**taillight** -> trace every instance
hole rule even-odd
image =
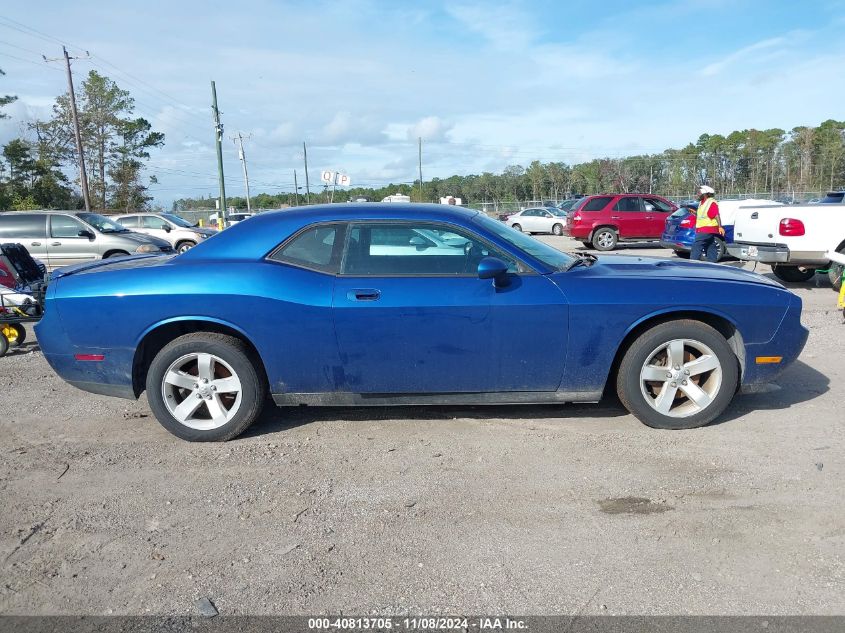
[[[693,214],[689,214],[679,223],[679,228],[683,228],[687,229],[690,228],[694,228],[696,219],[696,216]]]
[[[576,222],[578,222],[582,220],[582,217],[579,212],[577,212],[571,216],[573,221]]]
[[[785,218],[780,221],[779,228],[779,234],[783,236],[801,236],[805,235],[805,227],[802,221],[798,219],[789,218]]]

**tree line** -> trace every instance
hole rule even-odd
[[[146,119],[134,116],[134,100],[128,91],[121,89],[112,79],[91,70],[77,89],[77,106],[92,209],[97,210],[129,210],[146,208],[153,199],[148,192],[148,184],[156,183],[155,176],[145,178],[144,170],[150,149],[164,145],[164,134],[154,131]],[[65,93],[56,97],[50,119],[23,122],[24,135],[3,145],[0,163],[0,210],[53,209],[78,209],[84,206],[79,183],[66,174],[78,174],[78,160],[69,95]],[[0,118],[8,118],[1,108],[17,100],[15,95],[0,96]]]
[[[801,126],[788,131],[780,129],[734,131],[726,136],[705,134],[683,148],[620,158],[601,158],[577,164],[533,161],[526,167],[511,164],[500,173],[485,173],[434,179],[424,182],[420,193],[419,181],[368,188],[359,187],[334,191],[333,200],[343,202],[363,197],[376,201],[395,193],[407,194],[415,201],[436,201],[449,195],[462,198],[465,204],[496,203],[532,200],[560,200],[573,195],[607,192],[650,192],[678,198],[691,196],[700,184],[710,184],[720,196],[755,195],[761,197],[796,199],[845,186],[845,121],[828,120],[815,127]],[[254,196],[251,201],[255,208],[277,208],[281,206],[306,204],[306,194],[292,192]],[[173,204],[174,211],[214,208],[215,198],[182,198]],[[329,201],[330,190],[315,189],[310,196],[312,203]],[[228,203],[237,208],[246,208],[245,198],[232,197]]]

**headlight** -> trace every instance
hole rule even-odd
[[[148,253],[160,251],[159,247],[153,244],[142,244],[137,247],[135,253]]]
[[[200,233],[195,233],[195,236],[199,239],[205,239],[209,236],[208,235]]]

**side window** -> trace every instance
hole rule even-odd
[[[494,256],[509,262],[512,272],[518,272],[516,261],[470,233],[447,226],[429,223],[409,224],[392,224],[362,223],[351,226],[347,242],[346,252],[341,270],[342,274],[367,276],[374,275],[441,275],[446,276],[475,275],[480,260],[488,256]]]
[[[605,207],[612,199],[611,197],[603,196],[592,198],[588,200],[581,209],[581,211],[599,211],[605,208]]]
[[[324,272],[337,273],[339,266],[340,243],[336,246],[338,231],[338,225],[319,225],[307,229],[287,241],[275,252],[271,255],[269,259]]]
[[[639,212],[640,210],[639,197],[633,196],[627,196],[619,199],[613,208],[614,211],[627,212]]]
[[[46,215],[26,214],[15,212],[0,213],[0,241],[14,240],[18,238],[26,238],[41,239],[46,238]]]
[[[160,218],[153,216],[141,216],[141,227],[148,229],[162,229],[162,226],[166,224],[166,222]]]
[[[75,238],[80,237],[79,232],[83,230],[89,230],[82,223],[75,219],[68,216],[58,215],[50,216],[51,236],[55,238]]]
[[[647,205],[651,205],[657,210],[661,212],[670,212],[673,210],[671,205],[664,201],[660,199],[656,198],[645,198],[644,201]]]
[[[129,217],[118,218],[115,220],[123,226],[129,228],[137,228],[139,225],[139,220],[138,216],[127,216]]]

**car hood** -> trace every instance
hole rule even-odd
[[[202,227],[193,227],[189,230],[204,236],[209,237],[218,233],[218,230]]]
[[[780,283],[759,274],[728,265],[702,262],[692,262],[678,259],[642,257],[615,255],[600,255],[597,262],[590,267],[575,267],[569,272],[582,271],[586,274],[597,276],[633,277],[654,279],[658,278],[720,280],[749,283],[784,288]]]

